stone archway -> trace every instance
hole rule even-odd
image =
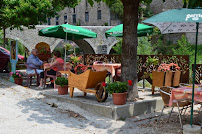
[[[84,54],[95,54],[95,50],[93,48],[90,43],[92,43],[86,40],[73,40],[82,50]]]
[[[25,46],[27,47],[30,52],[34,47],[35,49],[35,45],[41,42],[43,42],[49,44],[50,46],[51,51],[53,51],[56,46],[62,43],[64,43],[64,40],[62,39],[53,38],[47,37],[43,37],[38,35],[38,31],[44,28],[51,27],[47,25],[37,25],[35,29],[28,29],[27,27],[23,27],[23,29],[22,31],[17,29],[9,30],[11,29],[6,29],[6,38],[17,39]],[[92,31],[96,33],[97,33],[97,38],[89,39],[89,38],[81,40],[73,40],[83,51],[85,53],[90,53],[103,54],[107,54],[109,53],[111,48],[117,42],[113,43],[113,41],[117,39],[113,38],[106,38],[105,34],[105,30],[106,31],[113,27],[111,26],[81,26],[84,28]]]

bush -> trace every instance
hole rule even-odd
[[[67,79],[64,77],[57,77],[56,81],[55,79],[55,84],[58,85],[62,86],[63,88],[64,85],[68,85],[68,79]]]
[[[11,72],[10,75],[14,78],[22,78],[23,74],[22,72],[18,71],[14,72],[16,73]]]

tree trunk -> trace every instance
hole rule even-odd
[[[5,49],[6,38],[5,27],[3,27],[3,46]]]
[[[134,100],[134,99],[139,97],[138,94],[137,84],[138,80],[137,73],[137,47],[138,43],[137,34],[138,16],[138,14],[139,0],[122,0],[124,7],[123,32],[123,36],[122,55],[122,76],[122,81],[125,81],[132,80],[133,84],[133,85],[129,87],[128,92],[128,100]]]

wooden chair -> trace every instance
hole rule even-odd
[[[36,68],[31,67],[26,64],[25,65],[26,67],[32,69],[34,69],[34,72],[36,73],[30,74],[27,73],[27,85],[26,86],[29,87],[28,84],[29,86],[29,82],[30,82],[30,86],[31,86],[32,82],[32,77],[35,76],[37,77],[37,86],[39,86],[39,74],[37,74]]]
[[[68,85],[70,89],[70,97],[73,97],[74,88],[78,88],[80,90],[84,92],[84,96],[88,95],[87,94],[87,93],[91,93],[95,94],[96,98],[98,102],[103,102],[107,99],[108,95],[108,94],[105,89],[105,87],[103,87],[101,82],[104,82],[107,74],[107,71],[97,71],[87,70],[83,73],[78,75],[73,73],[70,71],[69,70],[68,77]]]
[[[52,78],[53,78],[54,86],[54,88],[56,88],[55,81],[57,77],[61,76],[61,73],[58,71],[64,71],[64,70],[68,71],[72,68],[71,67],[70,63],[66,63],[66,70],[65,67],[65,63],[60,63],[62,64],[58,64],[51,67],[52,68],[45,69],[44,74],[44,89],[46,84],[46,79],[47,77]],[[51,75],[47,74],[47,71],[50,69],[52,69],[56,67],[57,68],[56,75]]]
[[[177,101],[170,106],[171,107],[172,107],[168,120],[169,122],[170,117],[174,107],[177,107],[178,109],[178,113],[181,126],[181,128],[183,128],[181,119],[181,115],[183,110],[188,108],[191,104],[191,102],[186,100],[181,100],[183,101]],[[170,93],[172,88],[170,87],[162,87],[159,89],[163,102],[164,102],[164,106],[160,115],[159,120],[159,122],[162,115],[163,111],[166,107],[169,107],[169,102],[171,93],[170,95]],[[180,111],[179,107],[183,107],[182,108]],[[187,108],[184,108],[185,107]]]

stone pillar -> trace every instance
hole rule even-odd
[[[97,47],[98,52],[97,50],[98,54],[107,54],[107,45],[100,45],[98,46]]]

